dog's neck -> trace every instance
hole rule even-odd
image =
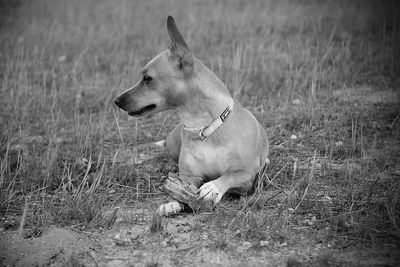
[[[195,72],[193,81],[189,86],[188,90],[190,94],[186,99],[185,104],[178,108],[178,111],[181,121],[186,128],[191,129],[200,129],[205,127],[221,115],[228,106],[232,107],[233,103],[233,99],[230,95],[228,90],[223,82],[217,78],[215,74],[200,62],[201,61],[195,60]]]

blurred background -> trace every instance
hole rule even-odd
[[[362,83],[389,87],[398,82],[399,65],[394,58],[398,52],[398,20],[399,8],[395,1],[277,1],[267,0],[241,1],[235,0],[213,1],[131,1],[127,0],[101,1],[47,1],[43,0],[23,1],[1,1],[1,14],[0,65],[2,77],[3,108],[15,101],[23,101],[26,96],[29,104],[24,106],[25,111],[11,113],[43,115],[34,111],[40,106],[47,111],[55,105],[61,109],[63,114],[71,113],[77,97],[83,96],[81,109],[97,111],[108,107],[110,98],[136,81],[141,67],[157,53],[168,47],[169,40],[166,30],[166,16],[170,14],[174,16],[193,53],[215,72],[228,86],[231,91],[245,102],[251,97],[268,98],[280,94],[292,98],[297,93],[303,94],[308,92],[314,72],[318,80],[317,91]]]

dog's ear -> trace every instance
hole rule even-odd
[[[170,49],[173,55],[178,58],[179,64],[179,68],[183,70],[186,74],[192,73],[193,69],[194,60],[189,48],[182,36],[177,27],[174,19],[172,16],[168,16],[167,21],[167,26],[169,37],[170,35],[171,43]]]

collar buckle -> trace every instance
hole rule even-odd
[[[215,119],[207,126],[200,128],[187,128],[185,125],[183,129],[190,132],[196,132],[198,137],[200,141],[204,141],[223,124],[232,112],[233,108],[233,103],[234,105],[233,99],[231,99],[231,102],[219,116]]]
[[[226,119],[229,115],[231,111],[231,108],[228,106],[223,112],[220,116],[221,121],[224,122],[225,122]]]
[[[201,141],[204,141],[209,137],[203,134],[204,130],[208,127],[205,127],[203,128],[199,131],[199,134],[198,134]]]

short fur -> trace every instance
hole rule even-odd
[[[221,126],[205,140],[201,141],[198,136],[185,128],[199,128],[207,126],[215,119],[219,117],[232,100],[226,85],[212,73],[209,69],[193,56],[178,29],[173,18],[169,16],[167,20],[167,27],[171,42],[170,48],[162,52],[150,61],[142,71],[143,77],[137,84],[120,95],[115,101],[116,105],[125,111],[131,116],[139,116],[172,109],[178,111],[181,121],[169,135],[166,142],[167,151],[171,158],[179,164],[179,174],[181,179],[193,184],[198,188],[199,197],[207,201],[219,202],[225,193],[232,190],[243,194],[250,190],[255,177],[261,170],[267,161],[269,145],[265,130],[248,110],[235,101],[232,112]],[[183,206],[175,200],[160,206],[158,213],[165,216],[182,211]]]

